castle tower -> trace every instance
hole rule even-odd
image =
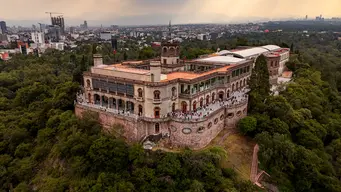
[[[162,48],[161,53],[161,61],[162,65],[174,65],[179,64],[180,47],[179,43],[175,42],[163,42],[161,45]]]
[[[162,41],[161,48],[162,46],[161,57],[161,64],[164,65],[170,65],[179,64],[179,60],[180,50],[179,43],[175,42],[172,41],[172,30],[171,21],[169,21],[168,34],[168,36],[167,41],[163,42]]]

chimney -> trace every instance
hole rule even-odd
[[[103,59],[101,54],[93,54],[93,58],[94,64],[95,67],[101,65],[103,65]]]
[[[160,82],[161,78],[161,62],[159,61],[151,61],[150,64],[151,80],[151,82]]]

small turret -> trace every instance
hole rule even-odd
[[[95,67],[101,65],[103,65],[103,58],[101,54],[94,54],[93,57],[94,65]]]
[[[160,82],[161,78],[161,65],[160,61],[151,61],[150,65],[151,79],[152,82]]]

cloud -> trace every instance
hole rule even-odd
[[[325,17],[340,16],[341,12],[341,0],[327,0],[323,1],[319,0],[29,0],[0,0],[0,5],[6,5],[0,7],[1,19],[8,20],[42,20],[49,21],[49,16],[44,12],[48,11],[63,12],[67,24],[81,23],[84,20],[95,21],[97,25],[99,22],[115,24],[152,24],[167,23],[170,18],[174,23],[188,23],[211,22],[227,22],[243,20],[250,20],[261,17],[273,19],[287,17],[304,17],[308,14],[311,18],[322,13]]]

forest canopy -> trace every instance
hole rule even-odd
[[[81,85],[82,73],[92,65],[92,54],[94,45],[83,45],[72,51],[48,51],[41,57],[16,55],[9,61],[0,61],[0,187],[2,191],[189,191],[254,191],[259,190],[249,182],[241,180],[233,169],[223,168],[220,163],[223,156],[214,149],[195,152],[188,150],[182,153],[145,152],[139,144],[131,145],[116,137],[102,133],[97,114],[89,113],[82,121],[73,114],[75,96]],[[185,41],[182,45],[182,57],[195,58],[202,54],[208,54],[219,49],[228,49],[243,45],[253,46],[272,44],[291,47],[292,55],[287,65],[294,73],[293,81],[280,91],[280,95],[274,96],[268,92],[269,87],[264,80],[259,82],[250,82],[252,95],[249,116],[239,122],[238,126],[243,134],[253,138],[260,146],[259,156],[260,167],[271,175],[271,182],[278,186],[281,191],[341,191],[341,113],[341,45],[334,34],[329,33],[323,34],[316,33],[309,36],[294,33],[283,33],[255,34],[225,36],[214,41]],[[130,59],[145,59],[157,56],[157,51],[150,48],[120,52],[115,55],[107,48],[103,48],[104,59],[106,63]],[[256,74],[263,78],[268,76],[261,66]]]

